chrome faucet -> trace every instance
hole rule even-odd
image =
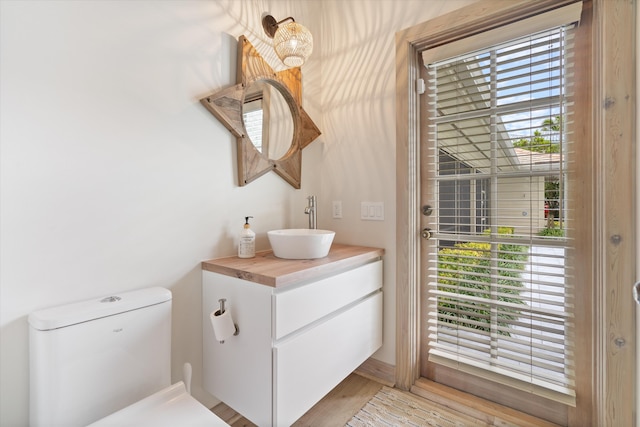
[[[307,196],[308,202],[308,206],[304,209],[305,214],[309,215],[309,229],[317,229],[316,205],[316,196],[309,196],[308,198]]]

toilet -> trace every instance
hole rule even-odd
[[[30,371],[30,426],[115,426],[229,426],[190,395],[190,369],[185,369],[189,377],[171,386],[171,311],[172,293],[167,289],[155,287],[37,311],[29,315]]]

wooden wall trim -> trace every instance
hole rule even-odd
[[[568,121],[569,130],[575,148],[573,161],[569,162],[568,175],[568,184],[580,186],[579,196],[569,201],[569,208],[572,212],[568,224],[568,235],[574,242],[567,267],[571,273],[568,278],[568,284],[573,287],[573,306],[587,308],[575,311],[573,334],[575,367],[574,372],[576,395],[576,408],[568,408],[566,424],[570,426],[590,426],[596,418],[596,408],[594,393],[596,388],[594,367],[596,358],[593,350],[596,338],[595,318],[593,309],[596,284],[595,267],[598,263],[594,232],[597,220],[594,210],[596,198],[595,172],[597,163],[593,125],[594,121],[593,106],[594,93],[593,88],[593,2],[587,1],[583,4],[582,19],[579,27],[574,30],[574,89],[570,97],[574,112],[573,119]]]
[[[390,387],[395,387],[395,366],[378,360],[373,358],[369,358],[358,367],[355,371],[355,373],[383,384]]]
[[[637,146],[635,123],[637,119],[635,69],[636,65],[635,22],[637,2],[622,0],[594,0],[594,128],[597,163],[595,208],[597,221],[594,237],[597,242],[596,285],[596,318],[597,339],[596,344],[597,388],[597,425],[635,425],[635,412],[636,342],[635,319],[636,307],[630,294],[635,277],[635,231],[636,224],[635,195],[637,184],[635,153]]]
[[[396,189],[396,319],[396,387],[408,391],[419,375],[419,319],[420,315],[419,288],[420,273],[419,264],[419,221],[418,212],[419,183],[418,179],[419,163],[419,132],[417,127],[419,114],[415,86],[409,83],[416,81],[418,73],[418,52],[410,41],[401,36],[396,38],[396,73],[397,77],[396,94],[396,168],[397,172]]]
[[[525,18],[547,12],[581,0],[512,0],[508,1],[500,0],[483,0],[428,21],[405,29],[396,34],[396,47],[401,41],[408,42],[419,51],[442,45],[460,39],[472,36],[481,32],[506,25]]]

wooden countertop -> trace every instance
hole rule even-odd
[[[271,250],[256,252],[255,258],[246,259],[235,256],[215,259],[202,262],[202,269],[213,272],[239,278],[268,286],[277,287],[289,285],[296,282],[326,275],[349,267],[356,266],[381,257],[385,253],[384,249],[333,243],[328,255],[324,258],[304,260],[293,260],[276,258]]]

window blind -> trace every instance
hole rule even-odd
[[[571,199],[567,171],[574,145],[567,130],[572,118],[569,97],[572,86],[572,36],[569,27],[558,27],[439,62],[427,64],[429,75],[429,154],[435,173],[428,185],[435,189],[437,200],[435,220],[438,225],[433,237],[434,250],[429,252],[427,269],[429,360],[569,404],[575,404],[573,348],[573,299],[571,254]]]

